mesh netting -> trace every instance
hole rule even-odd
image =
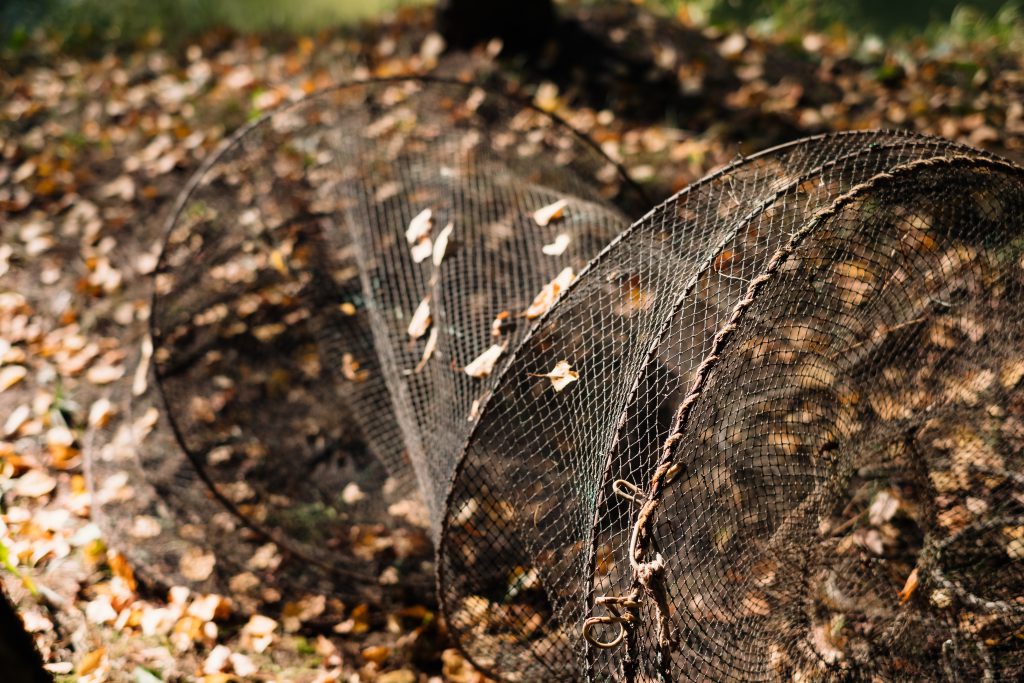
[[[738,162],[669,199],[631,226],[626,218],[642,199],[602,154],[548,116],[468,85],[404,81],[348,86],[287,108],[251,128],[204,169],[183,196],[159,269],[153,311],[153,380],[137,403],[158,402],[178,450],[153,444],[139,457],[165,518],[200,528],[150,545],[184,553],[183,541],[216,546],[217,571],[230,580],[272,541],[323,586],[415,585],[435,549],[440,608],[456,641],[478,667],[504,680],[1013,680],[1023,675],[1024,538],[1021,290],[1024,286],[1024,172],[1006,161],[941,140],[881,131],[806,139]]]
[[[142,377],[151,358],[149,378],[133,401],[131,438],[110,438],[93,463],[99,490],[128,470],[133,487],[103,508],[111,535],[125,539],[142,572],[165,584],[200,583],[206,590],[288,578],[287,587],[352,596],[377,595],[381,584],[415,592],[419,601],[434,588],[432,536],[438,534],[447,487],[479,403],[494,383],[489,368],[521,340],[531,320],[521,316],[541,289],[568,268],[576,270],[629,223],[622,212],[643,205],[642,195],[595,146],[556,119],[497,93],[458,83],[409,79],[343,86],[284,108],[242,131],[193,178],[174,211],[157,274],[151,319],[153,348],[143,350]],[[558,217],[540,227],[532,211],[564,201]]]
[[[687,189],[645,216],[595,259],[512,358],[469,444],[454,486],[440,552],[442,590],[451,623],[478,664],[534,681],[543,675],[635,680],[855,680],[1016,679],[1024,670],[1019,640],[1024,574],[1016,543],[1020,510],[1017,382],[1021,379],[1020,309],[1024,185],[1019,168],[950,143],[886,132],[814,138],[743,161]],[[557,394],[534,375],[564,360],[580,373],[572,388]],[[516,560],[487,572],[468,571],[466,549],[493,558],[492,547],[510,547]],[[461,509],[470,504],[508,512],[467,530],[460,522]],[[537,595],[507,599],[509,575],[535,576]]]

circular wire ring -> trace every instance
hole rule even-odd
[[[626,635],[626,628],[625,624],[626,620],[622,617],[612,616],[601,616],[599,617],[590,617],[584,622],[583,631],[583,635],[585,639],[596,647],[603,649],[612,649],[617,647],[624,639]],[[593,632],[593,628],[599,624],[618,624],[619,628],[619,632],[613,640],[607,641],[600,640]]]

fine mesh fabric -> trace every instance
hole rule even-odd
[[[516,351],[482,413],[453,484],[439,555],[442,598],[452,628],[478,665],[525,680],[580,678],[603,680],[1017,680],[1024,672],[1020,642],[1022,599],[1019,404],[1024,175],[1012,164],[944,141],[894,133],[856,133],[805,140],[740,162],[677,194],[636,223],[595,259]],[[562,359],[578,370],[579,380],[557,395],[535,376]],[[495,558],[494,547],[507,548],[516,561],[473,572],[466,556]],[[459,522],[466,505],[508,511],[469,528]],[[503,577],[530,576],[537,590],[510,598]]]
[[[141,474],[161,502],[163,518],[201,525],[225,580],[253,564],[269,538],[320,587],[378,587],[385,574],[409,587],[436,564],[439,608],[457,645],[484,672],[507,681],[603,681],[1016,680],[1024,675],[1024,468],[1024,351],[1020,305],[1024,276],[1024,171],[997,157],[938,139],[888,132],[837,134],[799,141],[738,162],[675,195],[630,225],[644,198],[595,147],[547,115],[467,84],[403,80],[345,86],[283,109],[239,135],[185,190],[161,259],[152,314],[152,381],[135,403],[159,408],[170,441],[140,448]]]
[[[242,130],[191,179],[171,217],[155,280],[150,349],[144,345],[138,377],[148,377],[131,400],[130,439],[111,428],[90,463],[98,491],[128,474],[129,492],[98,504],[109,535],[127,540],[125,550],[153,580],[166,585],[197,584],[211,591],[252,584],[252,578],[294,592],[316,591],[356,599],[378,596],[382,584],[424,600],[434,590],[432,539],[437,536],[450,478],[481,401],[498,371],[462,370],[489,348],[514,349],[531,322],[521,316],[540,291],[568,268],[575,272],[628,224],[647,200],[594,144],[554,118],[513,99],[463,83],[399,79],[341,86],[284,108]],[[540,226],[532,212],[564,200],[560,217]],[[411,332],[412,316],[424,306],[430,316]],[[412,239],[407,234],[415,219],[424,230]]]

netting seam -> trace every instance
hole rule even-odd
[[[703,275],[711,270],[718,255],[742,230],[793,189],[828,170],[853,159],[874,154],[883,150],[896,149],[906,146],[908,140],[916,140],[916,136],[908,136],[886,144],[874,144],[853,150],[837,158],[817,163],[774,191],[772,195],[742,217],[725,235],[714,248],[708,251],[709,256],[686,284],[669,311],[669,320],[683,307],[688,297]],[[601,505],[607,494],[603,493],[614,461],[614,455],[627,422],[627,412],[622,410],[611,441],[602,477],[598,486],[599,498],[595,507],[595,527],[600,517]],[[592,613],[595,606],[594,576],[598,535],[594,534],[591,540],[588,564],[590,571],[586,613]],[[651,363],[667,331],[668,326],[663,326],[650,345],[640,367],[645,368]],[[631,405],[639,391],[643,374],[641,370],[637,375],[628,394],[624,405]],[[755,157],[740,160],[739,165],[744,165]],[[590,657],[589,646],[591,642],[589,638],[585,638],[588,648],[588,660]],[[680,195],[668,201],[678,203]],[[634,591],[629,594],[634,597],[639,594]],[[732,168],[728,167],[722,171],[726,172]],[[732,178],[726,174],[723,178]],[[770,149],[763,154],[770,154]]]

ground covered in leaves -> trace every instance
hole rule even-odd
[[[199,595],[182,586],[156,590],[145,583],[145,567],[132,567],[117,550],[122,539],[104,538],[89,516],[96,497],[112,493],[90,489],[83,454],[91,428],[102,428],[119,408],[109,389],[135,372],[128,361],[142,341],[127,332],[149,316],[149,276],[156,264],[163,221],[184,181],[230,132],[267,109],[351,78],[429,73],[479,80],[521,92],[591,136],[658,199],[738,156],[808,134],[849,128],[902,127],[944,136],[1024,160],[1024,58],[985,47],[938,52],[922,44],[889,48],[875,41],[811,33],[797,45],[723,33],[630,6],[572,13],[554,33],[558,39],[539,53],[517,57],[495,41],[470,52],[447,52],[427,10],[409,11],[371,25],[304,37],[263,39],[212,33],[178,51],[164,48],[157,37],[134,52],[89,58],[64,54],[42,41],[0,62],[0,555],[4,580],[55,675],[85,681],[257,680],[276,681],[471,681],[480,679],[446,643],[428,600],[395,607],[246,588],[245,595]]]

